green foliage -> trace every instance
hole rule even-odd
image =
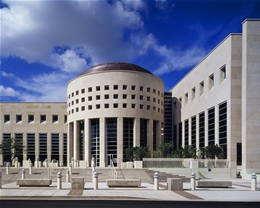
[[[163,143],[159,145],[157,153],[157,156],[163,158],[168,158],[173,157],[174,153],[174,146],[173,142],[166,142],[168,143]]]
[[[134,147],[128,148],[125,150],[126,156],[129,161],[137,160],[137,161],[141,160],[146,157],[150,157],[150,154],[149,147],[145,147],[139,146],[141,147]]]
[[[24,147],[23,142],[20,140],[18,140],[13,138],[9,138],[7,139],[3,139],[0,145],[0,153],[1,155],[2,153],[4,162],[8,162],[12,163],[12,160],[16,157],[23,155]]]
[[[219,159],[223,158],[224,152],[223,148],[219,146],[216,144],[217,145],[211,144],[210,145],[204,148],[201,148],[200,151],[200,158],[204,159],[206,158],[211,159],[215,159],[216,156]]]

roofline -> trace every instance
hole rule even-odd
[[[243,24],[247,21],[260,21],[260,18],[249,18],[245,19],[242,23]]]

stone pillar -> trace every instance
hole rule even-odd
[[[74,160],[75,162],[74,157],[71,158],[71,164],[73,169],[75,167]]]
[[[95,171],[93,174],[93,184],[94,190],[97,190],[98,188],[98,173]]]
[[[133,145],[134,147],[138,146],[139,148],[140,144],[140,118],[136,117],[134,121],[134,138]]]
[[[218,144],[219,146],[219,105],[215,105],[215,144]]]
[[[162,142],[161,127],[161,123],[162,122],[158,121],[156,123],[156,150],[157,150],[159,146],[163,141]]]
[[[90,161],[91,153],[90,146],[91,148],[90,134],[90,130],[89,132],[90,127],[90,123],[88,118],[84,120],[84,134],[85,142],[84,146],[85,144],[84,150],[85,148],[85,161],[87,161],[87,167],[90,167]]]
[[[47,161],[51,161],[51,134],[49,133],[47,133]]]
[[[57,175],[57,187],[58,191],[60,189],[62,189],[62,177],[61,172],[58,172]]]
[[[159,176],[158,172],[155,172],[154,175],[154,190],[159,190]]]
[[[68,168],[66,171],[66,182],[70,182],[70,172]]]
[[[39,159],[40,158],[36,157],[35,166],[35,168],[39,168]]]
[[[252,173],[251,178],[251,189],[252,191],[256,191],[257,189],[257,177],[256,173]]]
[[[185,145],[185,121],[182,121],[182,147],[186,146]]]
[[[106,144],[105,129],[105,122],[106,122],[104,117],[100,117],[100,167],[105,167],[106,155]]]
[[[118,117],[117,122],[117,167],[121,167],[121,163],[123,162],[123,119],[122,117]]]
[[[33,174],[33,167],[32,163],[30,163],[29,172],[30,175]]]
[[[68,123],[68,127],[67,132],[68,130],[67,135],[67,155],[68,167],[69,165],[69,161],[71,160],[72,154],[72,141],[71,143],[72,139],[72,135],[71,137],[72,131],[72,124],[70,123]]]
[[[208,110],[205,110],[205,146],[208,146]]]
[[[192,144],[191,137],[192,132],[191,129],[191,118],[188,118],[188,145],[191,145]]]
[[[78,121],[74,121],[74,125],[73,136],[73,156],[75,159],[78,158],[79,154],[79,126]]]
[[[69,166],[69,174],[72,175],[72,163],[70,163]]]
[[[6,173],[7,175],[10,174],[10,163],[8,163],[10,162],[6,163]]]
[[[149,119],[147,123],[147,146],[149,146],[152,150],[153,148],[153,120],[151,119]]]
[[[190,178],[191,183],[190,181],[191,185],[191,190],[195,190],[196,186],[195,188],[195,182],[196,174],[193,172],[192,172],[190,177],[191,179]]]
[[[196,148],[198,151],[200,147],[199,146],[199,115],[196,115]]]
[[[25,169],[22,169],[22,179],[25,179]]]

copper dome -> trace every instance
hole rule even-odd
[[[79,76],[87,74],[95,73],[99,72],[110,71],[118,70],[123,71],[134,71],[143,72],[147,73],[152,74],[151,72],[137,65],[128,63],[118,62],[109,62],[111,63],[106,63],[97,65],[90,68],[79,75]]]

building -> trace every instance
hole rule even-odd
[[[198,149],[211,144],[218,144],[224,148],[225,154],[225,158],[227,158],[234,177],[235,177],[237,166],[241,166],[243,177],[248,177],[253,172],[259,172],[260,168],[260,85],[260,20],[252,19],[248,19],[243,22],[243,29],[242,34],[231,34],[224,40],[178,83],[171,90],[173,101],[173,134],[177,139],[177,146],[192,145]]]
[[[213,144],[218,144],[223,147],[232,173],[232,177],[236,177],[236,171],[238,167],[242,169],[242,177],[247,178],[253,172],[260,172],[260,30],[260,19],[248,19],[243,22],[243,29],[242,34],[231,34],[225,39],[168,92],[164,93],[164,85],[162,80],[140,66],[126,63],[107,63],[92,67],[68,83],[67,88],[67,103],[0,103],[1,116],[0,121],[1,128],[0,132],[3,138],[13,137],[24,141],[27,151],[21,159],[25,160],[29,158],[33,160],[37,157],[50,160],[55,159],[66,166],[71,158],[79,160],[88,167],[94,155],[98,166],[103,167],[110,165],[110,159],[119,166],[127,159],[123,151],[130,146],[147,146],[155,150],[161,142],[173,141],[176,147],[191,145],[198,149]]]

